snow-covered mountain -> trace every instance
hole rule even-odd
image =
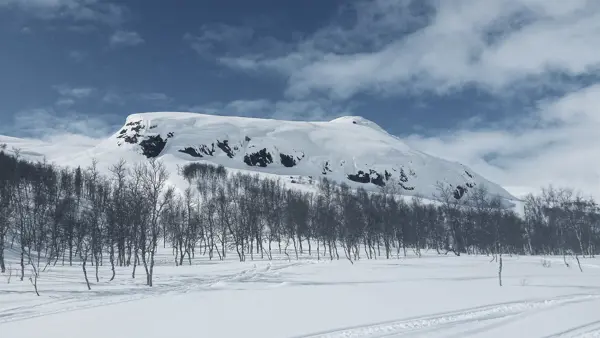
[[[372,191],[391,186],[406,195],[420,195],[430,199],[436,192],[436,182],[441,181],[452,185],[455,197],[460,199],[472,189],[479,185],[485,185],[490,193],[506,199],[515,199],[506,190],[482,177],[463,165],[431,156],[411,148],[398,138],[389,134],[376,124],[362,117],[352,116],[341,117],[328,122],[306,122],[208,115],[192,113],[157,112],[129,115],[123,127],[110,137],[83,151],[64,151],[48,158],[52,161],[64,165],[88,165],[94,157],[100,166],[106,168],[122,158],[130,163],[152,158],[160,158],[172,172],[176,172],[178,166],[195,160],[222,165],[234,171],[257,172],[267,176],[278,176],[290,183],[307,182],[325,176],[339,182],[344,182],[354,187],[360,186]],[[172,173],[173,184],[183,184],[183,180]],[[40,150],[33,153],[44,153]]]

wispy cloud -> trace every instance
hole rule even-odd
[[[597,155],[600,144],[598,133],[600,129],[600,118],[598,114],[600,103],[600,84],[595,84],[553,100],[540,101],[534,113],[516,121],[521,123],[509,128],[462,129],[435,136],[426,137],[413,135],[406,140],[416,147],[434,155],[466,163],[481,174],[495,181],[510,187],[525,188],[524,190],[532,190],[550,184],[573,187],[600,197],[600,159]]]
[[[113,2],[101,0],[0,0],[0,8],[3,7],[29,13],[38,18],[48,20],[69,20],[77,22],[95,22],[109,25],[116,26],[124,22],[127,12],[127,8],[117,2]]]
[[[247,27],[239,27],[222,24],[214,24],[212,25],[204,25],[200,28],[200,32],[195,35],[189,32],[184,35],[183,39],[199,54],[205,56],[210,56],[216,53],[221,53],[227,50],[239,50],[248,44],[254,35],[254,29]]]
[[[349,104],[343,104],[333,103],[327,100],[275,100],[258,99],[256,100],[236,100],[224,103],[220,102],[214,102],[206,104],[196,105],[185,105],[179,106],[179,110],[211,114],[271,118],[287,120],[308,120],[312,121],[329,120],[340,116],[352,114],[352,106]]]
[[[62,96],[71,98],[80,99],[85,98],[90,96],[94,93],[95,89],[91,87],[74,87],[67,85],[58,85],[53,88]]]
[[[73,106],[76,102],[72,98],[62,97],[63,98],[59,98],[55,103],[57,106],[64,107],[68,107]]]
[[[473,117],[459,124],[459,129],[432,136],[409,136],[407,142],[432,154],[466,163],[482,174],[507,186],[534,188],[551,183],[571,186],[600,195],[600,163],[598,159],[600,119],[597,109],[600,105],[600,54],[595,47],[600,45],[600,2],[585,0],[561,1],[529,0],[452,1],[420,0],[368,0],[348,3],[329,24],[293,44],[282,42],[262,51],[254,48],[214,56],[222,65],[263,77],[266,71],[278,74],[286,81],[285,96],[292,106],[300,102],[312,102],[315,97],[328,97],[331,105],[342,105],[364,94],[373,97],[399,96],[421,98],[426,101],[437,96],[462,95],[468,90],[483,91],[497,102],[523,102],[517,114],[510,114],[506,120],[492,125],[480,116]],[[263,110],[270,110],[275,104],[269,101],[256,105]],[[235,111],[231,103],[224,106]]]
[[[136,98],[141,99],[139,100],[154,101],[170,101],[171,99],[167,94],[159,92],[152,92],[150,93],[143,93],[135,94]]]
[[[51,108],[36,108],[22,111],[15,115],[12,125],[7,124],[1,129],[2,134],[14,135],[38,138],[45,140],[66,135],[79,135],[84,138],[92,140],[105,137],[115,131],[116,126],[111,125],[105,115],[88,115],[69,110],[58,110]]]
[[[114,47],[127,46],[135,46],[145,43],[144,39],[136,32],[132,31],[125,31],[119,30],[114,33],[110,38],[110,45]]]
[[[67,55],[70,59],[76,62],[81,62],[85,59],[87,55],[85,52],[77,50],[72,50],[68,52]]]
[[[238,56],[245,55],[248,53],[273,56],[290,50],[294,46],[294,42],[285,42],[278,40],[271,36],[263,34],[255,28],[246,26],[235,26],[224,24],[206,24],[201,27],[197,33],[189,33],[184,34],[183,39],[195,52],[202,57],[225,63],[230,59],[235,60]]]
[[[586,0],[562,1],[522,0],[493,0],[484,2],[467,0],[447,1],[424,1],[375,0],[358,2],[353,8],[356,18],[351,25],[338,20],[305,39],[290,50],[279,53],[249,53],[245,55],[223,55],[223,64],[245,70],[273,70],[288,78],[287,94],[293,97],[304,97],[315,92],[325,93],[336,99],[347,99],[359,93],[385,95],[426,91],[435,94],[443,94],[472,86],[494,93],[502,94],[520,87],[553,86],[547,79],[556,74],[575,76],[600,71],[600,57],[594,46],[600,45],[600,3]]]
[[[173,98],[165,93],[159,92],[143,92],[135,93],[119,91],[114,89],[110,89],[105,91],[102,96],[101,101],[106,104],[117,105],[123,105],[127,104],[138,105],[144,105],[159,106],[163,107],[173,102]]]

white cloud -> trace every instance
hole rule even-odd
[[[72,50],[67,53],[67,56],[71,59],[76,62],[81,62],[86,58],[87,54],[84,52],[77,50]]]
[[[214,24],[212,25],[203,25],[200,29],[200,33],[196,35],[190,33],[186,33],[183,38],[198,54],[205,56],[211,55],[220,49],[229,50],[242,47],[239,45],[245,45],[252,39],[254,32],[250,27],[238,27],[222,24]]]
[[[148,93],[144,93],[136,94],[137,98],[141,100],[150,101],[170,101],[171,99],[167,94],[159,92],[152,92]]]
[[[474,123],[465,122],[458,129],[435,136],[426,137],[413,135],[407,139],[409,143],[434,155],[463,162],[485,176],[504,185],[529,190],[550,184],[572,186],[600,197],[600,158],[597,154],[600,147],[600,86],[594,79],[600,76],[600,2],[585,0],[559,1],[537,0],[454,0],[373,0],[356,2],[346,7],[353,16],[344,11],[331,23],[290,48],[266,51],[221,55],[220,62],[229,67],[262,75],[266,70],[278,73],[287,80],[286,94],[291,101],[309,101],[314,97],[326,96],[341,104],[358,95],[387,96],[402,95],[426,99],[438,95],[463,95],[465,88],[488,92],[496,100],[538,100],[533,110],[525,106],[503,123],[477,130],[485,121]]]
[[[197,34],[188,33],[184,34],[183,39],[197,54],[204,58],[211,59],[225,64],[229,61],[233,63],[238,62],[242,63],[247,62],[251,63],[254,61],[239,56],[243,55],[249,58],[254,58],[254,56],[246,56],[247,52],[252,55],[275,56],[288,51],[295,46],[294,41],[290,42],[289,41],[283,42],[269,35],[264,35],[260,33],[260,29],[247,26],[234,26],[223,24],[206,24],[201,26]]]
[[[101,100],[106,103],[111,104],[121,105],[125,103],[125,99],[120,94],[113,90],[108,90],[104,95]]]
[[[114,26],[121,24],[125,19],[127,9],[122,5],[108,1],[102,0],[0,0],[0,9],[4,8],[14,8],[31,14],[38,18],[48,20],[67,19],[79,22],[96,22]]]
[[[600,158],[597,153],[600,148],[600,140],[598,132],[600,128],[600,84],[595,84],[551,101],[541,101],[534,115],[523,118],[521,126],[514,126],[510,129],[494,128],[479,130],[463,129],[432,137],[411,136],[407,139],[408,143],[428,153],[467,164],[479,173],[505,186],[534,191],[550,184],[573,187],[587,193],[600,197]],[[537,120],[537,124],[528,123],[528,119]]]
[[[277,100],[256,99],[258,100],[236,100],[226,103],[216,102],[200,105],[185,105],[178,108],[182,110],[201,113],[214,114],[220,114],[240,116],[271,118],[287,120],[308,120],[312,121],[323,120],[328,120],[345,115],[352,115],[352,108],[350,104],[343,105],[331,102],[327,100]]]
[[[77,134],[80,138],[91,140],[105,137],[113,133],[116,127],[109,124],[104,116],[100,115],[91,116],[78,113],[74,111],[58,111],[52,108],[37,108],[21,111],[15,115],[12,126],[6,126],[0,131],[4,134],[35,137],[44,140],[62,137],[66,135],[70,137]]]
[[[125,31],[119,30],[114,33],[110,38],[110,42],[111,46],[115,47],[120,46],[134,46],[142,44],[146,41],[136,32],[132,31]]]
[[[55,104],[58,106],[65,107],[69,107],[75,104],[75,100],[74,100],[70,98],[59,98],[56,102]]]
[[[247,70],[274,70],[289,78],[287,92],[292,97],[304,97],[316,92],[329,94],[332,98],[346,99],[362,92],[384,95],[426,91],[439,94],[462,89],[466,86],[475,86],[493,93],[503,93],[520,86],[554,85],[546,82],[548,76],[558,73],[576,76],[600,70],[600,55],[594,47],[600,45],[600,2],[584,0],[560,1],[532,0],[481,0],[431,1],[376,0],[359,2],[355,9],[356,20],[351,26],[336,22],[318,31],[293,48],[275,56],[271,53],[239,55],[225,55],[220,59],[226,65]]]
[[[53,87],[61,96],[76,99],[82,99],[90,96],[94,93],[95,89],[90,87],[74,87],[66,85],[58,85]]]

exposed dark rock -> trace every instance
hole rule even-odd
[[[407,186],[405,185],[401,182],[399,182],[399,184],[404,190],[411,191],[415,189],[414,187]]]
[[[196,148],[194,147],[187,147],[183,149],[177,150],[180,152],[188,154],[194,157],[203,158],[201,157],[208,156],[213,156],[215,152],[215,146],[213,142],[210,147],[204,144],[203,144]]]
[[[471,174],[466,170],[464,171],[468,177],[473,178],[472,174]]]
[[[159,134],[155,136],[149,136],[144,140],[142,140],[139,144],[142,148],[143,154],[148,158],[152,158],[156,157],[161,153],[165,146],[167,141],[163,139]]]
[[[180,152],[188,154],[194,157],[202,158],[204,156],[198,152],[195,148],[190,147],[186,147],[186,148],[178,150]]]
[[[124,141],[131,144],[137,144],[138,141],[137,136],[138,135],[134,135],[132,136],[126,136],[124,137]]]
[[[251,140],[251,138],[247,136],[245,136],[245,140],[246,142],[250,142]]]
[[[174,132],[170,132],[167,134],[167,138],[172,138],[174,136]]]
[[[328,173],[326,172],[332,172],[332,171],[329,166],[329,162],[327,160],[324,165],[322,170],[322,174],[325,175]]]
[[[269,164],[273,163],[273,160],[271,155],[268,151],[267,153],[266,147],[261,150],[250,154],[246,154],[244,157],[244,161],[247,165],[251,166],[255,166],[266,167],[268,163]]]
[[[141,125],[141,121],[133,121],[128,123],[125,125],[132,128],[127,129],[129,128],[124,128],[120,131],[118,136],[117,137],[118,139],[122,139],[126,142],[132,144],[137,144],[139,139],[141,136],[140,131],[145,127]],[[128,131],[134,132],[132,133],[134,134],[127,135]],[[121,145],[120,143],[117,145]]]
[[[280,154],[280,160],[282,165],[286,167],[294,167],[297,163],[293,156],[288,155],[281,153]]]
[[[215,149],[214,143],[212,143],[210,148],[206,145],[203,144],[199,146],[199,148],[200,152],[208,156],[213,156]]]
[[[469,188],[474,188],[475,184],[470,182],[467,182],[465,185]]]
[[[467,188],[464,187],[460,185],[458,185],[455,190],[453,194],[453,195],[455,199],[460,200],[465,194],[467,192]]]
[[[402,167],[400,170],[400,181],[404,183],[408,182],[408,178],[405,173]]]
[[[365,173],[361,170],[359,170],[357,174],[348,174],[347,176],[349,180],[359,183],[370,183],[371,179],[369,174]]]
[[[129,136],[125,137],[125,141],[131,144],[137,144],[138,142],[138,137],[141,135],[132,135],[134,136]]]
[[[233,152],[231,148],[228,143],[228,140],[221,141],[217,140],[217,145],[222,151],[226,153],[229,158],[233,158],[235,154]]]
[[[153,129],[159,126],[156,125],[151,125],[149,128],[149,129]]]
[[[377,172],[373,170],[370,170],[371,182],[372,183],[376,185],[381,187],[385,186],[384,177],[380,174]]]
[[[393,175],[386,170],[385,171],[385,178],[387,182],[391,177]]]
[[[356,174],[351,174],[347,175],[348,179],[355,182],[360,183],[371,183],[381,187],[385,186],[384,176],[374,170],[370,169],[368,174],[361,170]]]

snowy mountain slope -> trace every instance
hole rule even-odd
[[[99,143],[84,137],[75,135],[63,135],[58,138],[51,138],[47,140],[41,140],[25,138],[19,138],[0,135],[0,145],[5,145],[4,151],[11,154],[16,155],[15,151],[18,151],[18,155],[22,158],[32,161],[43,161],[46,159],[53,159],[68,154],[74,154],[89,149]]]
[[[327,122],[305,122],[207,115],[191,113],[158,112],[129,115],[121,129],[95,146],[83,151],[65,152],[51,156],[49,160],[62,165],[90,165],[92,158],[97,159],[100,166],[106,168],[122,158],[131,163],[151,158],[160,158],[172,173],[172,182],[177,185],[184,184],[183,179],[176,177],[176,167],[194,161],[199,161],[222,165],[235,171],[254,172],[273,177],[293,178],[304,177],[306,181],[324,176],[339,182],[345,182],[353,187],[363,187],[374,192],[385,186],[393,186],[401,193],[407,195],[419,195],[430,199],[436,192],[436,182],[441,181],[452,185],[456,198],[462,198],[471,189],[479,185],[485,185],[491,194],[510,200],[515,199],[506,190],[478,175],[463,165],[434,157],[413,149],[396,137],[389,134],[373,122],[360,117],[346,116]]]

